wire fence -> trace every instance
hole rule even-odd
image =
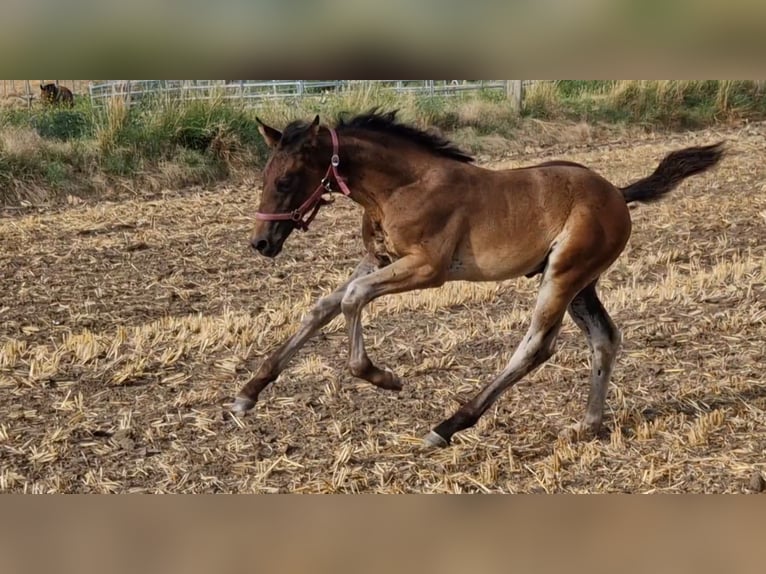
[[[266,100],[320,97],[330,94],[341,94],[355,89],[375,87],[382,90],[402,94],[417,94],[423,96],[454,96],[465,93],[492,92],[507,96],[520,106],[522,101],[524,88],[538,80],[2,80],[0,95],[6,100],[15,100],[17,104],[29,107],[40,98],[39,86],[45,83],[52,83],[69,88],[78,98],[86,97],[96,106],[101,106],[113,99],[121,99],[129,104],[140,102],[143,98],[196,99],[207,99],[220,98],[255,105]]]
[[[403,94],[408,93],[435,96],[449,96],[466,92],[493,91],[508,93],[510,80],[105,80],[93,82],[89,85],[89,93],[92,102],[97,105],[114,98],[123,98],[130,102],[138,101],[147,96],[165,96],[183,99],[202,99],[221,98],[255,104],[262,100],[299,98],[325,95],[331,93],[341,93],[360,88],[375,86],[382,90]]]

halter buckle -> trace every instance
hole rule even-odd
[[[302,213],[297,209],[291,212],[291,220],[296,223],[301,221],[302,217]]]
[[[333,154],[331,158],[331,164],[332,166],[337,168],[339,166],[339,162],[340,163],[338,154]]]

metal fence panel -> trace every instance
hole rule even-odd
[[[218,98],[238,100],[252,105],[267,99],[317,96],[328,93],[341,93],[355,87],[374,86],[386,91],[432,95],[448,96],[470,91],[495,90],[507,91],[507,80],[105,80],[92,82],[88,88],[92,102],[98,105],[112,98],[124,98],[135,102],[148,95],[184,99],[205,99]]]

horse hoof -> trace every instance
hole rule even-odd
[[[594,425],[590,425],[580,422],[565,428],[558,434],[561,439],[574,443],[577,442],[587,442],[595,438],[598,434],[598,427]]]
[[[253,409],[256,403],[254,400],[244,397],[239,396],[235,398],[235,401],[229,407],[230,411],[236,414],[243,414]]]
[[[401,391],[403,387],[401,380],[391,369],[373,367],[369,372],[362,375],[356,375],[366,380],[378,388],[390,391]]]
[[[401,379],[391,370],[385,367],[384,372],[389,375],[388,379],[385,384],[382,388],[393,391],[400,391],[403,389],[403,385]]]
[[[445,448],[449,446],[449,442],[441,436],[434,431],[430,431],[423,439],[423,442],[426,447],[434,448]]]

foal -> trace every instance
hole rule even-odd
[[[321,195],[339,191],[363,207],[362,236],[367,253],[348,280],[335,291],[318,301],[304,318],[298,331],[279,346],[240,391],[231,408],[240,414],[252,409],[261,391],[280,374],[297,351],[322,327],[342,312],[347,323],[350,373],[384,389],[401,390],[401,381],[392,371],[375,366],[365,350],[360,313],[369,302],[384,295],[440,286],[449,281],[497,281],[522,276],[543,275],[529,328],[504,370],[478,394],[430,432],[423,441],[429,446],[447,446],[455,433],[472,426],[503,392],[550,358],[566,311],[587,337],[592,353],[592,373],[585,417],[575,430],[579,433],[595,434],[601,426],[607,387],[622,337],[596,295],[596,282],[622,252],[630,236],[631,222],[627,204],[637,200],[650,202],[661,198],[686,178],[715,166],[723,155],[722,143],[679,150],[666,156],[652,175],[620,189],[583,165],[560,161],[519,169],[493,171],[473,165],[472,158],[445,139],[396,121],[395,112],[384,114],[372,112],[341,123],[334,128],[320,128],[318,115],[312,123],[292,122],[283,133],[260,122],[260,131],[272,151],[264,172],[263,192],[251,247],[266,257],[276,257],[294,228],[305,230],[325,202]]]

